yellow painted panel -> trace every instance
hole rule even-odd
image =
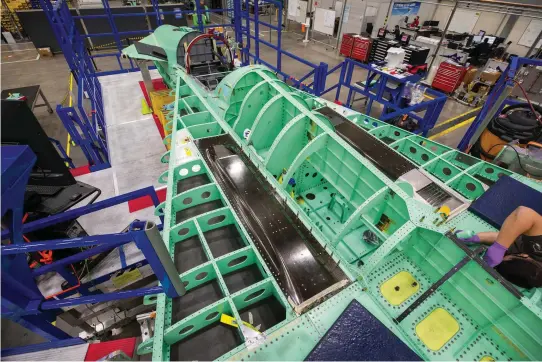
[[[423,343],[431,350],[436,351],[440,349],[458,332],[460,328],[459,324],[453,316],[449,312],[442,308],[436,308],[423,320],[416,326],[416,333]]]
[[[419,284],[413,276],[409,272],[405,271],[401,271],[386,281],[381,285],[380,290],[384,298],[392,305],[396,306],[401,304],[417,292],[420,288]]]

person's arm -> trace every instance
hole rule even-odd
[[[492,232],[487,232],[475,233],[467,231],[459,231],[456,233],[457,237],[467,242],[479,242],[491,245],[483,258],[492,268],[501,263],[506,252],[509,248],[516,240],[521,235],[526,235],[533,236],[542,235],[542,216],[535,211],[526,207],[520,206],[505,219],[498,233]]]

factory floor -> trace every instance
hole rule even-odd
[[[150,116],[142,116],[139,112],[142,96],[137,85],[139,73],[106,77],[100,80],[103,89],[110,148],[118,148],[121,152],[110,149],[113,168],[87,175],[82,180],[103,190],[102,199],[150,185],[159,186],[156,182],[157,177],[163,169],[159,163],[160,154],[165,150],[161,144],[155,125]],[[69,100],[69,69],[65,60],[61,54],[51,57],[40,57],[31,42],[13,45],[1,45],[1,81],[2,89],[6,89],[34,85],[39,85],[53,108],[62,103],[66,105]],[[319,43],[303,44],[301,35],[286,31],[282,35],[282,48],[316,64],[326,62],[330,68],[341,62],[343,58],[336,55],[334,49]],[[34,113],[48,136],[59,140],[67,149],[67,133],[56,113],[50,115],[45,108],[35,108]],[[43,339],[24,328],[2,328],[2,346],[9,347],[38,343]],[[446,103],[437,123],[442,123],[472,109],[449,99]],[[282,70],[298,79],[309,71],[308,67],[286,56],[282,56]],[[467,128],[463,127],[443,135],[436,133],[437,141],[453,147],[457,145]],[[70,155],[76,166],[85,166],[87,161],[78,147],[70,146]],[[98,58],[97,67],[102,71],[118,69],[116,59]],[[276,64],[276,52],[264,45],[260,45],[260,56],[271,64]],[[128,152],[133,137],[143,142],[143,146]],[[339,76],[339,71],[328,77],[327,88],[336,83]],[[149,218],[148,210],[142,210],[140,214],[128,216],[144,219]],[[371,115],[378,118],[381,110],[374,104]],[[364,80],[363,71],[356,71],[354,80]],[[354,104],[354,109],[364,112],[362,101]],[[89,225],[82,225],[91,234],[100,234]],[[335,90],[325,95],[325,99],[334,100]],[[268,41],[269,32],[260,31],[262,37]],[[77,99],[77,86],[74,82],[72,94]],[[270,41],[276,44],[276,32],[272,32]],[[347,93],[343,90],[340,100],[345,102]],[[136,174],[143,169],[147,170],[148,175]],[[122,225],[118,226],[125,226],[127,220],[122,219]],[[97,224],[103,227],[105,219]],[[100,233],[118,231],[111,229]],[[149,131],[140,131],[147,126]],[[107,109],[115,111],[109,115]],[[107,218],[118,221],[118,217]],[[6,327],[11,323],[4,321]]]
[[[2,67],[1,78],[2,89],[6,89],[39,84],[54,109],[62,101],[66,105],[69,85],[69,69],[64,58],[61,54],[50,57],[39,57],[31,42],[13,45],[1,44],[1,63]],[[315,64],[322,62],[328,63],[329,69],[343,61],[343,57],[337,55],[334,49],[321,43],[311,42],[307,44],[302,42],[302,35],[292,31],[282,31],[282,48],[294,54]],[[67,132],[56,114],[49,114],[43,106],[35,109],[36,116],[49,137],[59,140],[66,149],[67,142]],[[447,102],[438,120],[437,125],[473,109],[463,105],[450,98]],[[309,67],[283,54],[282,59],[282,70],[286,73],[298,78],[310,71]],[[453,147],[457,146],[470,122],[462,122],[463,126],[444,134],[440,131],[436,139],[439,142]],[[272,64],[276,64],[276,51],[262,44],[260,44],[260,57]],[[119,69],[115,58],[97,58],[97,65],[100,70],[108,70]],[[70,154],[76,166],[83,166],[87,163],[82,153],[77,147],[70,147]],[[260,36],[269,42],[269,35],[272,43],[276,44],[277,32],[260,30]],[[338,81],[339,71],[328,76],[326,86],[330,87]],[[364,80],[364,71],[360,69],[354,72],[354,80]],[[353,108],[364,113],[364,101],[357,101]],[[371,115],[378,118],[381,111],[378,105],[373,105]],[[336,91],[331,91],[323,97],[334,101]],[[340,96],[341,101],[346,102],[347,92],[343,89]],[[77,86],[74,82],[73,94],[76,98]],[[139,103],[140,98],[133,101]],[[331,44],[336,44],[332,39]]]

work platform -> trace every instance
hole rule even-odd
[[[177,45],[153,35],[152,43],[174,57],[165,65],[163,57],[155,62],[176,97],[166,117],[171,134],[165,141],[171,148],[167,152],[151,131],[154,122],[133,110],[141,97],[133,74],[102,79],[104,98],[114,100],[105,106],[110,145],[114,138],[124,148],[132,136],[130,147],[143,143],[148,146],[127,154],[111,150],[112,171],[105,177],[118,183],[110,192],[140,181],[134,156],[156,159],[149,168],[157,175],[149,184],[167,186],[166,199],[153,213],[164,218],[162,237],[187,294],[171,298],[162,293],[145,297],[144,304],[156,309],[154,336],[138,346],[138,354],[152,354],[153,360],[292,360],[389,358],[436,360],[536,360],[542,358],[542,291],[518,288],[498,276],[481,258],[481,249],[467,247],[454,237],[453,230],[491,231],[496,229],[468,208],[507,176],[540,193],[542,186],[509,171],[294,88],[280,81],[272,71],[261,65],[243,67],[228,74],[213,91],[207,88],[177,63]],[[124,96],[115,85],[134,97],[132,103],[116,98]],[[136,125],[146,132],[144,136],[132,135]],[[126,54],[136,59],[139,54],[130,48]],[[175,33],[190,33],[192,29],[178,28]],[[124,111],[131,119],[118,117]]]
[[[349,346],[332,343],[341,317],[349,305],[360,305],[357,311],[365,323],[404,352],[402,359],[470,360],[493,359],[536,359],[542,357],[542,340],[535,330],[542,327],[540,290],[522,290],[503,279],[481,259],[481,249],[469,249],[456,239],[451,230],[491,231],[496,229],[468,209],[472,203],[506,175],[540,193],[542,186],[511,172],[286,85],[264,66],[246,66],[228,74],[214,90],[205,88],[169,55],[168,66],[159,66],[166,82],[175,91],[176,99],[168,116],[172,148],[161,158],[168,163],[166,201],[156,209],[165,221],[163,236],[188,292],[184,297],[172,299],[159,295],[156,301],[155,337],[139,346],[139,353],[152,353],[153,359],[296,360],[326,357],[325,350],[342,348],[347,352],[336,357],[364,359],[361,350],[348,355]],[[156,35],[151,42],[166,54],[174,54],[177,45]],[[141,55],[129,47],[125,54],[135,58]],[[229,279],[238,273],[244,274],[235,284]],[[217,253],[217,242],[229,246]],[[250,327],[237,327],[240,321],[248,323]],[[183,263],[182,254],[193,256]],[[214,347],[204,349],[211,339]]]

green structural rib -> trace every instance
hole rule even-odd
[[[147,299],[146,303],[156,303],[155,337],[139,345],[138,354],[151,353],[154,361],[186,359],[191,339],[198,338],[220,324],[222,314],[248,322],[246,310],[268,301],[283,312],[264,328],[265,338],[254,342],[240,328],[224,324],[220,336],[227,348],[207,356],[224,360],[304,360],[352,300],[357,300],[424,360],[542,360],[542,290],[516,288],[516,295],[479,262],[467,258],[471,253],[446,235],[452,229],[487,231],[495,229],[466,208],[504,174],[541,191],[542,185],[508,171],[427,139],[290,87],[264,66],[254,65],[232,71],[211,91],[189,73],[178,60],[179,47],[185,48],[182,38],[192,33],[184,28],[162,27],[142,42],[164,48],[167,59],[153,59],[138,53],[132,45],[125,53],[131,57],[154,60],[167,84],[174,90],[176,101],[172,104],[170,150],[162,158],[169,170],[160,177],[167,185],[167,200],[155,211],[166,216],[163,237],[174,261],[195,239],[201,244],[205,261],[194,266],[178,264],[180,277],[187,290],[187,295],[173,300],[162,294]],[[292,211],[347,277],[346,281],[302,304],[293,303],[280,284],[271,264],[240,216],[238,206],[227,194],[221,181],[197,146],[199,141],[228,134],[286,208]],[[389,153],[388,158],[413,165],[412,169],[396,177],[352,142],[354,133],[369,135],[370,142]],[[236,233],[239,244],[235,249],[217,252],[213,233],[226,227]],[[423,194],[414,180],[422,180],[446,195],[446,202],[440,203]],[[257,276],[252,284],[235,287],[228,281],[233,274],[251,269]],[[214,298],[201,298],[198,293],[202,286],[216,285]],[[451,217],[445,223],[434,210],[444,206],[451,207]],[[466,263],[458,270],[452,270],[466,258]],[[340,131],[353,126],[351,133]]]

